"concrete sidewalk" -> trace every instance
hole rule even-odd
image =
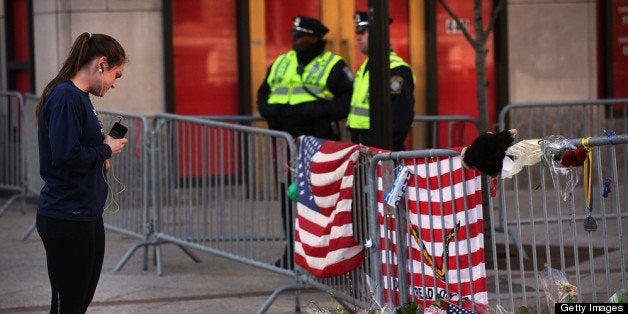
[[[295,282],[293,278],[206,253],[194,251],[195,255],[202,260],[197,264],[175,245],[162,245],[163,276],[157,276],[152,249],[149,253],[149,267],[147,271],[143,271],[143,248],[137,251],[118,273],[112,273],[113,269],[128,250],[139,240],[107,230],[106,251],[103,270],[95,297],[87,313],[151,313],[256,313],[276,288]],[[50,291],[43,245],[36,231],[32,232],[26,240],[19,239],[35,220],[36,199],[31,196],[14,201],[0,217],[0,309],[0,313],[45,313],[49,312]],[[305,290],[300,293],[300,311],[307,313],[334,313],[332,299],[326,294],[317,290]],[[289,291],[280,295],[270,307],[266,313],[295,313],[295,292]],[[0,207],[11,195],[0,191]]]

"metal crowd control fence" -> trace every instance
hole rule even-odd
[[[595,100],[548,102],[512,103],[503,108],[499,114],[499,130],[516,128],[518,132],[516,140],[529,139],[540,139],[548,136],[559,135],[565,138],[577,138],[585,136],[597,136],[617,134],[628,134],[628,99],[603,99]],[[499,223],[496,229],[501,232],[508,232],[515,244],[519,241],[516,234],[506,226],[513,222],[506,221],[503,204],[497,204],[494,209],[499,210]],[[529,174],[539,180],[537,172]],[[544,180],[550,180],[550,176],[544,176]]]
[[[232,116],[226,115],[222,116],[200,116],[205,119],[209,119],[218,121],[229,122],[237,123],[242,125],[255,126],[254,123],[266,123],[266,120],[262,117],[258,115],[242,115]],[[350,135],[345,124],[346,120],[340,120],[332,126],[336,128],[339,134],[339,141],[347,142],[351,142]],[[256,126],[260,126],[259,124]]]
[[[158,241],[165,241],[211,253],[279,273],[293,274],[291,257],[288,261],[276,263],[282,257],[288,240],[284,235],[291,219],[281,218],[290,212],[291,204],[285,193],[291,180],[290,161],[295,159],[294,143],[291,137],[286,133],[198,118],[159,113],[154,120],[151,154],[152,196],[154,211],[154,234]]]
[[[21,146],[24,157],[22,161],[24,165],[25,190],[27,194],[38,196],[44,184],[40,176],[39,169],[38,131],[36,112],[36,108],[39,101],[39,97],[32,94],[23,94],[23,112],[21,124],[22,128]],[[26,240],[35,229],[35,222],[33,222],[21,236],[21,240]]]
[[[413,128],[410,132],[411,140],[409,143],[411,149],[424,149],[438,147],[459,147],[468,145],[478,136],[479,121],[469,116],[445,115],[416,115],[413,120]],[[227,116],[198,116],[207,119],[236,123],[244,125],[251,125],[258,122],[266,122],[261,116],[251,115]],[[338,122],[340,137],[340,141],[347,142],[351,142],[350,134],[346,127],[345,120]]]
[[[340,277],[327,279],[314,278],[299,267],[292,268],[292,254],[285,261],[280,260],[289,242],[295,241],[291,237],[285,238],[286,230],[292,230],[295,204],[287,198],[286,191],[295,174],[289,170],[296,167],[296,153],[293,140],[287,133],[249,127],[241,125],[262,120],[251,117],[212,116],[199,118],[162,114],[155,117],[153,147],[154,201],[156,213],[155,236],[161,241],[165,241],[211,253],[275,272],[295,276],[295,283],[278,287],[260,308],[259,313],[265,313],[282,291],[299,290],[315,287],[323,291],[334,290],[334,296],[341,302],[355,300],[357,290],[352,289],[358,282],[353,278],[363,278],[366,266]],[[298,294],[294,294],[296,310],[300,312]],[[355,195],[364,199],[363,189],[357,189]],[[357,163],[363,167],[366,155],[362,155]],[[365,219],[366,214],[358,215],[357,219]]]
[[[22,123],[23,127],[22,132],[22,143],[24,155],[26,185],[28,192],[38,196],[44,184],[40,176],[39,169],[38,133],[37,119],[36,114],[36,108],[40,98],[36,95],[32,94],[23,94],[24,106],[23,105],[24,112]]]
[[[317,278],[304,271],[300,271],[300,282],[305,283],[322,291],[330,291],[333,298],[346,309],[352,311],[358,309],[367,309],[376,307],[372,293],[377,289],[370,280],[373,260],[369,254],[365,254],[365,258],[361,266],[345,275],[329,278]],[[445,144],[462,143],[470,143],[471,139],[466,138],[467,134],[478,134],[478,121],[466,116],[415,116],[414,120],[420,132],[413,135],[416,145],[426,148],[430,148]],[[372,241],[369,228],[370,212],[367,196],[368,192],[368,167],[374,152],[369,149],[365,148],[360,150],[360,154],[354,168],[354,183],[352,209],[353,215],[354,236],[357,242],[365,244]],[[280,292],[289,289],[298,289],[298,285],[278,288],[262,307],[260,313],[264,312]],[[344,141],[350,141],[347,133],[345,135]]]
[[[348,274],[334,278],[318,279],[291,267],[292,261],[276,263],[291,240],[285,236],[291,220],[281,217],[290,213],[294,205],[284,193],[292,180],[290,170],[296,158],[293,139],[285,133],[234,124],[255,122],[259,119],[234,120],[228,117],[195,118],[164,114],[156,115],[151,129],[143,116],[104,110],[100,112],[106,128],[120,116],[129,128],[127,150],[112,162],[113,170],[109,177],[111,192],[105,220],[107,228],[139,238],[140,242],[127,252],[115,269],[119,270],[136,249],[145,247],[145,265],[148,246],[155,246],[158,271],[161,275],[160,243],[169,242],[179,245],[193,260],[197,259],[186,247],[205,251],[275,272],[296,276],[297,284],[278,288],[276,292],[310,286],[332,291],[339,300],[364,308],[372,302],[406,301],[419,290],[407,291],[408,285],[398,284],[399,295],[385,297],[381,275],[386,262],[382,262],[379,220],[369,208],[376,208],[377,178],[373,165],[383,161],[393,164],[405,158],[436,158],[456,156],[457,152],[448,150],[397,152],[373,156],[363,151],[355,167],[354,220],[357,241],[374,243],[361,267]],[[588,216],[582,209],[584,188],[575,187],[565,200],[561,199],[561,185],[554,183],[542,163],[527,167],[511,179],[498,180],[498,197],[488,199],[489,243],[485,245],[489,303],[509,307],[511,311],[520,305],[542,310],[544,297],[539,277],[545,267],[559,269],[579,289],[577,299],[581,301],[603,302],[618,289],[626,287],[626,269],[622,230],[627,214],[622,208],[628,191],[621,180],[628,177],[627,100],[598,101],[545,104],[511,104],[500,113],[500,130],[509,125],[519,130],[518,139],[558,134],[568,137],[585,134],[598,135],[603,130],[609,131],[608,136],[589,139],[589,145],[594,147],[593,180],[594,209],[590,216],[597,221],[597,231],[582,231],[582,223]],[[37,155],[34,109],[38,96],[0,91],[0,188],[18,192],[17,197],[29,192],[37,193],[41,187],[35,158],[23,158]],[[466,145],[477,135],[477,121],[467,117],[424,117],[415,117],[415,122],[428,124],[417,128],[424,131],[415,137],[426,141],[415,143],[421,148]],[[509,233],[495,234],[505,225],[509,226]],[[612,193],[602,196],[601,191],[609,192],[607,181],[611,181]],[[501,212],[498,220],[493,215],[496,206]],[[428,288],[425,282],[415,283],[415,287]],[[274,293],[263,309],[274,300]],[[570,140],[577,146],[580,140]]]
[[[265,122],[265,119],[260,116],[254,115],[239,115],[235,116],[229,115],[218,115],[214,116],[197,116],[204,119],[220,121],[225,122],[232,122],[243,125],[249,125],[249,127],[252,123],[259,122]]]
[[[444,148],[459,147],[470,145],[473,140],[478,136],[479,128],[479,121],[469,116],[449,116],[445,115],[439,116],[431,116],[414,116],[414,132],[412,135],[413,143],[412,149]]]
[[[502,307],[508,312],[517,312],[520,306],[526,306],[530,312],[550,312],[559,295],[548,297],[548,291],[554,289],[563,292],[579,302],[607,302],[614,293],[626,288],[626,252],[623,229],[628,219],[625,203],[628,190],[623,182],[628,168],[628,133],[611,137],[593,137],[584,142],[592,149],[591,184],[591,211],[584,210],[588,200],[583,183],[582,166],[570,169],[579,173],[580,181],[569,193],[565,193],[565,179],[543,180],[547,176],[557,176],[544,161],[527,167],[511,178],[498,179],[496,194],[483,202],[489,206],[484,212],[484,248],[487,298],[490,308]],[[388,274],[396,267],[411,273],[413,264],[405,262],[419,259],[436,263],[439,258],[427,259],[425,253],[407,249],[407,244],[413,240],[402,218],[411,219],[406,209],[407,199],[398,210],[391,213],[397,224],[388,229],[386,222],[379,226],[377,217],[370,217],[371,239],[385,238],[382,242],[376,241],[370,253],[373,263],[371,274]],[[434,283],[403,281],[408,278],[400,275],[398,284],[385,277],[373,276],[377,281],[374,299],[393,308],[416,299],[420,304],[431,298],[424,292],[438,289]],[[369,167],[369,203],[372,208],[378,208],[377,197],[383,197],[377,189],[377,181],[386,182],[386,176],[378,177],[378,163],[386,162],[396,165],[409,159],[423,158],[432,160],[457,156],[458,151],[433,150],[379,154],[374,156]],[[434,186],[430,189],[439,193],[407,190],[407,195],[441,198],[448,191],[447,178],[454,174],[448,170],[448,162],[430,169],[441,179],[430,181]],[[506,208],[504,213],[520,242],[514,244],[510,233],[496,234],[499,220],[493,215],[496,200]],[[465,252],[468,244],[449,244],[449,264],[464,265],[463,258],[451,259],[451,252]],[[429,220],[436,225],[442,224],[442,215],[433,215]],[[583,146],[582,139],[567,139],[575,147]],[[449,267],[449,280],[462,278]],[[386,247],[387,243],[404,243],[403,247]],[[565,283],[558,280],[560,273],[565,276]],[[433,252],[433,247],[426,245],[427,252]],[[530,173],[536,173],[541,179],[533,178]],[[471,210],[464,202],[464,212]],[[596,222],[596,228],[592,228],[591,219]],[[397,253],[397,259],[389,258]],[[413,258],[412,254],[424,256]],[[612,187],[607,184],[610,177]]]
[[[547,162],[542,162],[525,168],[510,179],[500,179],[498,186],[499,196],[490,199],[490,209],[499,204],[503,217],[499,217],[499,222],[506,221],[511,232],[498,236],[494,231],[499,227],[492,211],[490,220],[492,244],[487,255],[487,268],[491,270],[492,299],[512,311],[522,304],[537,312],[548,311],[545,291],[542,287],[543,280],[552,279],[548,269],[555,269],[563,273],[568,281],[577,289],[577,302],[608,302],[609,297],[622,288],[626,288],[626,251],[623,229],[627,222],[626,197],[628,189],[624,181],[628,170],[628,133],[612,137],[594,137],[589,139],[588,144],[592,149],[591,184],[590,190],[591,210],[587,210],[587,194],[582,166],[571,169],[579,179],[573,188],[568,182],[568,175],[555,173]],[[575,147],[582,147],[582,139],[570,139],[570,143]],[[592,229],[591,217],[597,227]]]
[[[152,232],[151,226],[150,189],[149,178],[150,162],[149,157],[151,145],[149,138],[150,134],[150,124],[145,116],[118,111],[106,110],[99,110],[98,115],[103,125],[104,132],[109,132],[113,124],[119,121],[129,129],[125,137],[129,139],[122,153],[110,160],[111,167],[107,177],[109,192],[105,205],[103,218],[107,229],[140,239],[132,248],[131,247],[115,267],[114,271],[120,270],[134,252],[140,247],[144,247],[144,271],[148,268],[147,248],[154,242],[149,238]]]
[[[515,127],[518,131],[517,139],[524,139],[541,138],[548,135],[561,135],[567,138],[576,138],[584,136],[599,136],[603,135],[604,130],[618,134],[628,134],[628,99],[605,99],[601,100],[569,101],[555,102],[512,103],[503,108],[499,114],[499,130]]]
[[[9,205],[19,197],[24,195],[26,192],[24,173],[23,154],[21,145],[22,128],[21,121],[23,113],[23,103],[22,94],[15,92],[0,92],[0,188],[15,192],[0,208],[0,216],[4,212]]]
[[[597,136],[605,135],[610,143],[619,143],[614,134],[628,134],[628,99],[605,100],[577,101],[549,103],[525,103],[511,104],[504,108],[500,114],[500,129],[515,128],[519,131],[518,138],[525,139],[544,138],[550,135],[560,135],[568,138],[586,135]],[[525,239],[518,240],[522,236],[517,232],[513,232],[512,226],[535,226],[532,222],[518,219],[519,216],[507,215],[509,206],[504,199],[499,199],[496,206],[500,213],[498,229],[508,228],[509,239],[513,242],[514,247],[522,256],[525,263],[534,258],[530,254],[531,248],[526,246]],[[525,175],[516,176],[511,182],[506,181],[502,189],[514,195],[520,195],[522,189],[527,190],[528,195],[533,195],[540,186],[547,186],[553,184],[552,177],[537,169],[525,169]],[[612,153],[602,153],[597,160],[613,155],[617,160],[614,164],[617,168],[617,174],[608,176],[610,164],[604,165],[602,173],[607,176],[604,180],[615,181],[625,177],[628,173],[627,156],[624,148],[623,152],[612,147]],[[561,224],[566,218],[560,213],[549,212],[544,219]],[[625,187],[618,186],[618,194],[622,197],[626,195]],[[562,202],[559,197],[555,196],[556,200],[549,200],[550,204],[554,202]],[[610,150],[601,146],[597,153]],[[581,196],[582,188],[575,190],[581,194],[574,193],[575,196]],[[626,217],[625,210],[620,216]],[[599,181],[597,187],[603,186]],[[581,214],[578,220],[583,219]],[[575,253],[570,252],[572,257]],[[597,294],[593,293],[594,299]]]

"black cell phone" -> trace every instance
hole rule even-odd
[[[109,133],[109,135],[113,138],[117,139],[124,138],[128,130],[128,128],[122,124],[121,123],[122,118],[117,122],[115,122],[112,128]]]

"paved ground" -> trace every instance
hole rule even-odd
[[[137,251],[119,272],[113,273],[113,269],[129,249],[136,243],[138,239],[107,231],[106,252],[103,271],[95,297],[87,313],[151,313],[256,313],[277,287],[294,283],[293,278],[239,263],[203,252],[193,252],[202,260],[196,264],[175,245],[162,245],[163,275],[157,276],[155,265],[150,265],[147,271],[143,270],[143,253]],[[23,242],[21,236],[35,220],[35,204],[33,198],[20,198],[9,206],[0,217],[0,291],[0,313],[48,313],[50,290],[46,269],[44,249],[36,230]],[[300,310],[306,313],[332,313],[333,303],[327,295],[317,290],[307,290],[300,293]],[[266,313],[295,313],[295,294],[289,291],[281,294]],[[0,192],[0,207],[4,204],[9,194]]]
[[[128,250],[138,243],[138,239],[113,232],[108,230],[104,268],[94,301],[87,313],[132,313],[136,314],[187,313],[256,313],[277,288],[294,283],[294,278],[236,262],[207,253],[194,251],[195,255],[202,260],[196,264],[176,246],[169,244],[162,245],[162,276],[158,276],[155,265],[149,265],[148,270],[144,271],[142,250],[136,252],[118,273],[111,272]],[[35,198],[21,198],[14,202],[0,216],[0,313],[47,313],[50,296],[43,246],[36,231],[22,242],[21,237],[35,219]],[[607,220],[604,229],[600,219],[600,230],[591,234],[583,234],[580,220],[575,227],[578,242],[595,244],[591,253],[578,250],[578,263],[573,259],[575,252],[570,246],[574,240],[568,237],[564,240],[566,270],[571,279],[576,277],[576,264],[580,270],[580,280],[571,282],[581,287],[579,292],[587,302],[592,302],[591,293],[597,291],[597,302],[606,301],[606,295],[618,291],[625,279],[620,276],[626,273],[625,266],[618,261],[625,261],[620,250],[614,249],[604,252],[598,249],[604,234],[609,233],[610,247],[615,249],[618,230],[625,230],[625,217],[620,225],[614,220]],[[508,295],[510,287],[514,289],[514,305],[522,304],[521,295],[524,289],[531,309],[536,309],[534,297],[540,298],[540,306],[545,306],[546,300],[542,290],[535,296],[534,289],[536,275],[530,269],[523,276],[516,272],[510,277],[504,268],[500,268],[500,288],[501,302],[509,305]],[[335,313],[331,297],[317,290],[307,290],[300,293],[300,311],[307,313]],[[270,307],[266,313],[295,313],[295,294],[289,291],[281,294]],[[545,247],[533,249],[525,236],[522,242],[530,257],[536,249],[539,270],[543,268]],[[539,235],[554,240],[558,238],[555,228],[533,232],[525,227],[524,234]],[[489,267],[489,299],[494,306],[496,299],[492,267]],[[0,191],[0,207],[10,195]],[[502,244],[503,232],[496,235],[497,242]],[[589,271],[593,267],[596,271],[596,277],[591,276]],[[551,250],[562,244],[552,243]],[[553,257],[560,256],[557,252],[551,252]],[[512,258],[511,267],[517,265]],[[498,264],[505,262],[498,258]],[[512,246],[511,253],[517,251]],[[527,259],[524,264],[529,268]]]

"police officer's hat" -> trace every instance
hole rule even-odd
[[[359,11],[357,11],[354,16],[356,28],[355,32],[357,33],[361,33],[368,29],[369,23],[368,15],[367,12]],[[392,23],[393,19],[389,17],[389,23]]]
[[[330,30],[325,26],[318,20],[310,17],[302,16],[296,16],[293,20],[293,26],[291,34],[295,36],[302,35],[323,36]]]

